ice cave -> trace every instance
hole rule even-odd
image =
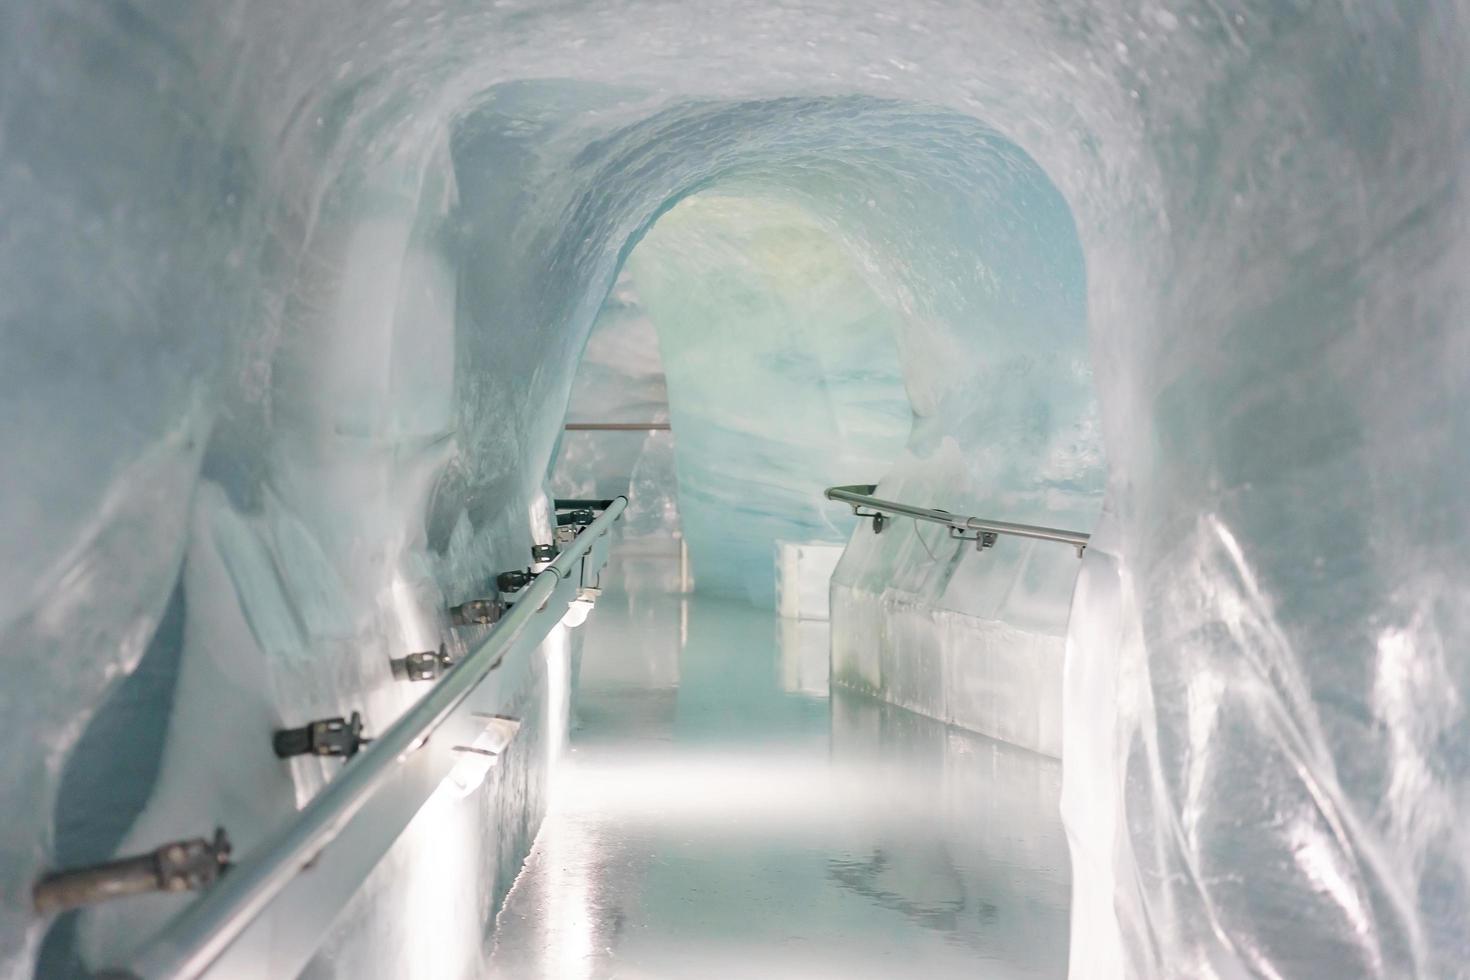
[[[0,713],[0,978],[1049,978],[1470,978],[1470,0],[903,0],[317,0],[8,0],[0,14]]]

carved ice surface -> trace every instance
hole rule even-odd
[[[733,180],[717,195],[690,196],[663,216],[630,256],[629,270],[659,331],[677,437],[675,452],[683,527],[700,590],[739,596],[766,607],[775,604],[774,542],[785,539],[842,541],[853,519],[823,506],[823,488],[884,469],[900,451],[911,424],[895,340],[901,319],[867,284],[860,260],[812,211],[766,189]],[[841,193],[842,182],[815,174],[803,190],[812,195]]]
[[[622,493],[630,502],[617,531],[624,538],[662,538],[681,533],[672,434],[665,430],[575,430],[562,434],[550,480],[553,495],[566,499],[607,499]],[[669,423],[667,387],[656,329],[639,302],[635,287],[625,273],[605,302],[592,328],[588,343],[580,360],[567,409],[568,423]]]
[[[243,852],[329,773],[261,761],[270,727],[361,706],[382,726],[414,696],[388,681],[386,659],[444,635],[443,606],[466,599],[548,536],[547,478],[580,352],[626,258],[650,315],[681,325],[729,310],[761,216],[799,215],[860,273],[813,324],[888,322],[894,350],[866,360],[819,332],[793,337],[791,348],[849,382],[858,366],[902,380],[912,429],[867,427],[835,457],[804,441],[839,395],[762,384],[817,376],[778,356],[769,329],[716,340],[770,358],[731,365],[661,341],[675,435],[680,519],[713,588],[770,595],[770,535],[797,541],[840,513],[810,496],[824,483],[880,481],[886,496],[1018,521],[1095,529],[1068,619],[1065,596],[1080,564],[1064,547],[1010,543],[950,567],[946,546],[901,523],[877,540],[860,525],[837,580],[875,625],[904,632],[919,653],[1035,649],[1054,658],[1065,628],[1064,807],[1075,864],[1072,959],[1075,976],[1470,976],[1469,532],[1464,488],[1470,475],[1470,8],[1464,0],[1377,3],[837,2],[436,3],[15,0],[0,30],[0,707],[14,749],[0,759],[0,974],[29,975],[45,928],[27,909],[28,882],[61,855],[104,857],[228,824]],[[477,971],[485,922],[537,823],[562,692],[551,674],[528,678],[527,696],[548,708],[521,757],[460,811],[433,810],[371,879],[310,975],[446,976]],[[171,597],[183,607],[171,716],[133,724],[167,731],[153,795],[127,836],[77,840],[54,809],[76,745],[118,684],[152,649]],[[83,924],[83,950],[109,964],[175,907],[160,899],[116,904]],[[746,456],[734,395],[756,405],[765,432],[791,397],[790,432],[768,456]],[[721,488],[767,481],[781,512],[748,538]],[[889,447],[882,473],[795,473],[804,453],[813,470]],[[101,810],[115,789],[75,777],[63,805]],[[405,938],[405,906],[433,907],[438,933]],[[898,661],[917,705],[928,677]]]

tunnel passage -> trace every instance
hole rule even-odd
[[[131,844],[192,832],[235,800],[247,838],[321,784],[223,758],[191,770],[178,759],[206,726],[234,745],[292,713],[363,697],[388,716],[404,707],[376,671],[392,652],[434,638],[436,614],[546,530],[543,481],[577,351],[630,243],[681,190],[650,179],[670,145],[720,156],[729,117],[699,117],[678,133],[639,125],[671,107],[860,92],[986,119],[1038,160],[1066,196],[1087,258],[1091,360],[1108,447],[1108,502],[1082,571],[1068,654],[1068,819],[1079,869],[1075,927],[1097,972],[1157,977],[1171,971],[1454,976],[1465,962],[1466,874],[1456,808],[1469,771],[1452,738],[1464,722],[1463,514],[1466,266],[1465,100],[1448,97],[1466,70],[1466,10],[1457,2],[1350,5],[958,7],[939,2],[758,8],[743,5],[461,6],[415,18],[373,10],[201,4],[191,8],[20,3],[1,38],[4,227],[3,493],[3,649],[37,665],[33,684],[0,691],[2,713],[39,748],[4,760],[3,913],[0,938],[8,972],[27,964],[44,927],[16,899],[49,855],[58,776],[96,706],[143,655],[183,571],[188,599],[175,715],[153,804]],[[566,95],[569,129],[543,113],[495,136],[478,166],[462,166],[479,93],[552,67],[586,87]],[[398,859],[358,910],[365,934],[392,920],[393,898],[448,872]],[[458,855],[467,895],[445,930],[475,935],[496,889],[470,887],[505,857]],[[506,826],[507,855],[536,821],[535,784],[467,825]],[[246,696],[225,704],[189,673],[227,668]],[[158,921],[118,912],[98,948]],[[639,181],[649,192],[636,206],[601,207]],[[361,935],[328,941],[385,964]]]
[[[646,363],[617,354],[621,344],[661,356],[668,401],[652,410],[672,422],[674,466],[659,471],[678,487],[678,518],[699,588],[769,606],[775,602],[775,550],[780,543],[841,545],[851,539],[834,591],[833,678],[839,683],[1053,756],[1061,754],[1062,641],[1077,563],[1064,548],[1010,540],[982,555],[938,528],[901,521],[881,539],[821,496],[834,483],[880,482],[882,495],[927,507],[1091,530],[1101,502],[1105,462],[1086,341],[1081,251],[1066,203],[1036,165],[1005,139],[969,120],[919,107],[846,99],[707,109],[706,114],[780,124],[776,151],[739,157],[664,213],[631,250],[618,285],[593,330],[596,364],[572,392],[576,417],[609,419],[632,408],[624,391],[641,390]],[[574,433],[556,468],[562,488],[626,488],[627,474],[604,472],[609,463],[636,469],[639,440],[664,453],[665,435]]]

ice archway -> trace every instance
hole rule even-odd
[[[1075,844],[1074,964],[1132,975],[1459,975],[1467,962],[1463,728],[1470,667],[1464,648],[1467,318],[1467,10],[1453,2],[1394,5],[949,6],[624,3],[591,7],[20,3],[0,36],[2,394],[0,632],[13,677],[0,702],[11,731],[39,749],[0,762],[8,815],[0,846],[7,970],[24,974],[40,936],[17,896],[46,855],[57,777],[88,716],[143,653],[178,583],[186,600],[177,704],[154,800],[138,827],[187,833],[224,805],[257,830],[314,783],[181,746],[268,723],[290,697],[324,705],[349,690],[386,713],[402,705],[369,666],[433,633],[433,610],[529,542],[572,365],[624,251],[660,209],[700,181],[657,185],[668,153],[780,155],[801,99],[869,97],[978,119],[1033,158],[1066,197],[1086,259],[1088,331],[1109,461],[1103,523],[1083,570],[1070,627],[1066,809]],[[389,860],[361,902],[360,936],[393,916],[384,895],[462,888],[457,926],[475,935],[539,808],[535,774],[470,819],[519,829],[436,860]],[[549,77],[561,94],[507,131],[470,125],[486,91]],[[331,938],[321,970],[406,972],[447,964]],[[102,949],[138,924],[103,920],[92,931]],[[187,793],[201,811],[183,814],[160,803]]]

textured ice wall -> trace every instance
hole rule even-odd
[[[455,370],[474,358],[455,349],[456,273],[444,247],[445,227],[457,199],[448,145],[441,141],[410,167],[381,169],[333,195],[319,213],[297,287],[302,300],[288,306],[264,396],[247,417],[218,422],[194,498],[181,584],[186,606],[183,654],[158,783],[119,851],[133,853],[222,824],[243,853],[335,772],[329,763],[280,764],[264,741],[272,728],[360,708],[373,731],[384,726],[420,692],[390,679],[388,659],[406,652],[464,643],[445,629],[443,605],[471,596],[502,565],[520,561],[532,536],[550,539],[535,475],[517,474],[518,459],[507,457],[497,510],[473,515],[459,497],[453,526],[436,542],[445,485],[455,477]],[[351,965],[363,956],[386,975],[441,975],[475,968],[481,932],[513,875],[542,805],[546,744],[557,737],[541,669],[525,680],[511,709],[527,717],[522,742],[483,793],[465,802],[435,800],[401,839],[340,928],[326,939],[315,974],[361,975]],[[83,954],[94,963],[116,962],[181,904],[169,897],[103,906],[83,920]],[[403,928],[401,903],[433,892],[447,896],[432,954]]]
[[[663,215],[632,250],[617,288],[599,314],[573,389],[568,418],[602,421],[673,420],[674,434],[570,432],[563,436],[553,482],[559,493],[635,490],[625,535],[663,513],[675,512],[689,549],[695,580],[702,591],[738,596],[767,607],[774,602],[774,543],[780,539],[844,541],[854,521],[823,506],[823,487],[886,469],[903,445],[911,421],[895,344],[902,319],[869,285],[861,259],[788,188],[778,197],[762,181],[722,180],[718,191],[685,198]],[[817,178],[805,187],[810,199],[838,193],[842,185]],[[650,364],[658,367],[656,387],[649,384]]]
[[[1089,530],[1101,504],[1105,472],[1102,438],[1086,342],[1082,256],[1066,203],[1044,174],[1014,146],[978,138],[969,165],[946,180],[913,180],[900,192],[910,219],[946,240],[969,269],[948,268],[937,301],[903,322],[904,373],[915,419],[906,450],[891,468],[873,468],[861,482],[877,481],[883,498],[969,515]],[[1063,636],[1078,562],[1066,546],[1005,538],[983,553],[939,527],[906,519],[891,522],[877,535],[866,522],[855,531],[832,582],[832,678],[837,683],[1051,756],[1061,755]]]
[[[646,538],[653,547],[672,547],[674,537],[681,534],[673,434],[666,430],[640,431],[576,430],[561,434],[550,479],[551,491],[559,498],[604,499],[623,494],[630,501],[616,531],[622,539]],[[624,273],[598,313],[578,366],[567,408],[567,422],[618,423],[669,423],[668,393],[657,332],[643,307],[631,279]]]
[[[56,772],[100,699],[145,647],[189,548],[201,454],[215,473],[257,474],[275,433],[265,394],[307,311],[325,301],[314,275],[337,267],[316,236],[341,188],[384,166],[417,173],[452,117],[486,88],[522,77],[576,79],[558,108],[535,108],[492,136],[475,189],[458,168],[462,214],[442,238],[461,282],[455,325],[454,472],[428,508],[430,550],[453,537],[517,553],[531,532],[520,490],[544,475],[572,362],[626,246],[669,201],[746,165],[783,184],[819,160],[847,160],[856,131],[897,149],[937,146],[932,126],[908,131],[854,116],[850,131],[817,125],[805,100],[757,106],[741,100],[858,93],[944,108],[991,123],[1039,162],[1071,205],[1087,262],[1089,333],[1108,455],[1108,514],[1083,569],[1069,640],[1066,801],[1077,875],[1073,953],[1078,975],[1465,976],[1469,892],[1463,811],[1470,764],[1462,748],[1470,674],[1462,596],[1470,574],[1465,516],[1467,347],[1467,9],[1463,0],[1375,4],[905,4],[705,2],[538,6],[353,3],[10,3],[0,41],[0,411],[1,644],[8,669],[0,709],[19,751],[0,762],[4,970],[23,974],[40,927],[24,911],[24,886],[44,858]],[[924,296],[944,290],[942,239],[921,222],[884,222],[874,248]],[[351,619],[376,636],[402,629],[381,591],[353,592]],[[871,181],[899,187],[915,159],[900,151]],[[402,913],[402,895],[390,877],[375,905]],[[333,515],[360,489],[332,490]]]
[[[868,286],[859,257],[805,208],[790,187],[784,197],[734,179],[718,191],[687,198],[661,218],[629,257],[628,270],[658,330],[668,379],[683,526],[699,590],[742,597],[767,607],[775,601],[775,541],[844,539],[852,518],[825,512],[822,488],[885,468],[898,453],[909,430],[910,411],[899,370],[897,344],[901,318]],[[818,173],[798,186],[812,202],[847,191],[840,178]]]

